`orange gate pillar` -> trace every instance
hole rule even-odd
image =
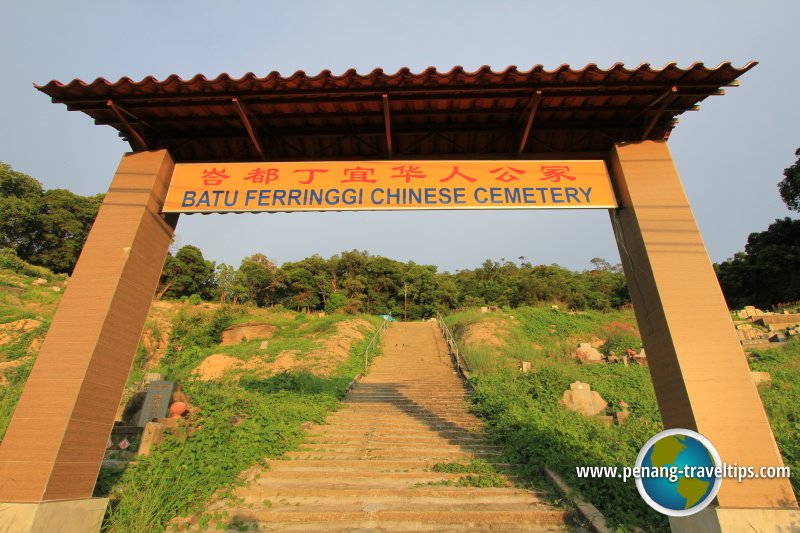
[[[620,207],[610,211],[613,226],[665,428],[684,428],[697,431],[709,439],[717,449],[724,463],[746,466],[782,466],[783,462],[755,385],[751,382],[749,368],[706,250],[666,143],[647,141],[638,143],[616,145],[609,156],[610,167],[617,191]],[[717,497],[718,506],[710,507],[694,516],[670,520],[674,531],[737,531],[749,523],[760,531],[773,531],[776,524],[800,523],[796,500],[788,479],[746,480],[724,479]]]
[[[170,154],[163,150],[124,156],[98,214],[29,377],[0,449],[0,530],[7,532],[98,532],[107,501],[91,497],[115,416],[177,221],[177,215],[165,220],[160,213],[174,166]]]

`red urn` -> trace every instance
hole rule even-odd
[[[171,404],[169,411],[171,418],[177,418],[181,416],[186,412],[187,408],[187,404],[183,402],[178,401]]]

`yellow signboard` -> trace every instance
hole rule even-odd
[[[614,208],[617,204],[604,161],[488,160],[429,161],[404,161],[211,163],[176,164],[163,212],[171,213],[381,210],[440,209]]]

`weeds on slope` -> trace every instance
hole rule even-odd
[[[233,484],[240,471],[297,447],[303,438],[301,423],[308,421],[321,423],[329,413],[337,408],[351,380],[363,366],[363,352],[368,339],[353,344],[349,357],[330,378],[321,378],[305,372],[287,372],[264,379],[242,379],[238,384],[231,381],[215,382],[183,381],[183,389],[200,411],[195,430],[189,437],[171,436],[154,452],[120,474],[101,476],[96,493],[108,490],[112,500],[104,525],[104,531],[119,533],[164,530],[166,523],[174,517],[187,516],[201,509],[216,490]],[[223,325],[238,317],[223,316],[230,311],[219,309],[213,316],[193,320],[177,333],[176,341],[184,343],[182,350],[172,350],[165,359],[168,375],[186,377],[198,355],[186,343],[186,339],[193,339],[213,348]],[[377,328],[378,320],[367,317]]]
[[[510,462],[523,465],[524,475],[538,485],[543,483],[542,469],[546,465],[560,473],[569,484],[600,509],[609,520],[623,528],[639,527],[649,531],[667,530],[668,524],[664,517],[649,508],[641,499],[633,481],[625,483],[615,479],[578,479],[575,470],[576,466],[633,466],[640,448],[649,438],[663,429],[648,369],[637,365],[578,364],[568,355],[578,340],[589,341],[591,337],[608,338],[610,332],[616,332],[615,343],[622,346],[638,342],[633,314],[629,312],[588,312],[571,314],[549,308],[520,308],[500,313],[483,314],[467,311],[447,318],[467,359],[470,353],[493,353],[496,362],[484,364],[484,370],[473,373],[473,411],[486,421],[487,434],[503,447]],[[563,394],[574,381],[587,382],[608,402],[611,410],[618,410],[621,399],[629,405],[631,415],[626,425],[608,427],[595,418],[572,412],[559,404]],[[502,321],[499,346],[471,345],[464,340],[469,327],[482,320]],[[520,360],[529,361],[532,367],[529,373],[520,373],[513,363]]]

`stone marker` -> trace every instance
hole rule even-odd
[[[752,382],[756,385],[767,382],[771,382],[771,376],[769,372],[751,371],[750,373]]]
[[[146,373],[144,376],[144,383],[148,385],[151,383],[158,381],[162,381],[164,376],[160,373]]]
[[[36,278],[32,283],[32,285],[37,286],[39,286],[47,284],[47,280],[43,278]]]
[[[590,385],[577,381],[570,385],[570,390],[564,392],[562,399],[560,403],[569,409],[589,416],[594,416],[604,412],[609,405],[596,391],[592,391]]]
[[[50,288],[52,291],[57,293],[61,292],[62,289],[60,287],[54,286]]]
[[[582,361],[595,362],[603,362],[603,354],[589,343],[580,343],[573,353],[574,357]]]
[[[628,404],[624,400],[620,400],[619,404],[621,411],[615,413],[616,419],[618,425],[622,425],[626,422],[630,415],[630,413],[628,410]]]
[[[166,417],[169,407],[172,394],[175,388],[175,383],[168,381],[155,381],[149,384],[139,420],[137,426],[143,427],[152,420]]]
[[[526,373],[530,372],[531,368],[531,362],[527,361],[521,361],[521,363],[520,368],[521,372]]]
[[[153,448],[162,442],[164,438],[164,431],[165,427],[163,424],[156,422],[148,422],[144,427],[139,446],[138,455],[143,456],[149,455]]]
[[[598,419],[605,425],[610,427],[614,425],[614,417],[609,415],[602,415],[604,416],[599,416]]]
[[[262,341],[259,348],[261,350],[265,350],[268,348],[269,342],[270,341]]]

